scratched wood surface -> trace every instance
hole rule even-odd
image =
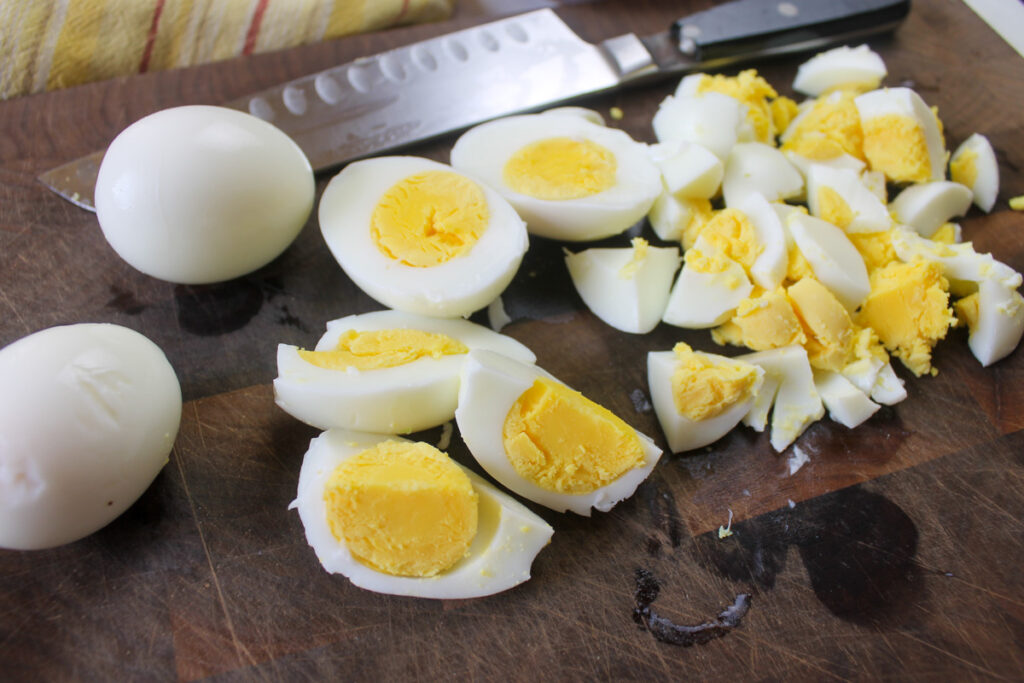
[[[159,108],[188,103],[215,103],[350,59],[480,21],[471,13],[445,24],[420,26],[191,69],[129,78],[0,103],[0,346],[48,325],[84,321],[116,322],[144,332],[164,348],[179,374],[187,400],[180,434],[169,464],[139,501],[109,527],[79,542],[46,552],[0,551],[0,680],[397,678],[632,679],[696,677],[758,679],[1019,679],[1024,668],[1024,352],[983,370],[968,352],[964,332],[954,331],[936,350],[936,378],[908,379],[909,399],[851,432],[825,420],[812,427],[799,442],[812,459],[793,476],[762,436],[741,428],[697,455],[666,457],[632,499],[590,520],[535,508],[557,531],[534,565],[534,579],[498,597],[462,601],[419,600],[371,594],[321,570],[291,510],[303,450],[314,433],[274,407],[271,388],[276,343],[313,344],[329,318],[380,308],[348,281],[328,254],[312,218],[295,244],[274,263],[238,281],[211,287],[179,287],[141,276],[117,258],[103,240],[94,217],[52,196],[34,180],[41,171],[102,147],[128,123]],[[889,66],[888,84],[910,83],[941,112],[951,147],[977,130],[991,138],[1000,162],[1003,189],[993,215],[971,214],[963,223],[966,237],[1018,270],[1024,270],[1024,215],[1008,212],[1006,198],[1024,193],[1024,61],[958,1],[918,2],[897,35],[872,41]],[[662,326],[643,337],[617,333],[584,309],[563,268],[560,244],[537,239],[504,300],[513,322],[503,330],[536,350],[541,365],[664,443],[646,397],[644,355],[682,341],[714,351],[709,335]],[[712,619],[741,592],[753,595],[750,611],[734,631],[705,645],[683,648],[659,642],[633,620],[636,570],[649,570],[662,587],[652,609],[682,625]],[[566,6],[559,12],[588,39],[661,30],[684,3],[638,0]],[[651,142],[650,117],[672,82],[585,100],[600,111],[619,106],[626,118],[613,124]],[[784,94],[800,60],[793,57],[755,65]],[[411,152],[446,161],[450,138],[413,148]],[[734,512],[733,536],[720,540],[714,531]],[[465,464],[472,460],[456,434],[450,452]]]

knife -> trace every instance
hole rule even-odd
[[[895,29],[909,11],[910,0],[737,0],[679,19],[665,32],[643,37],[629,33],[592,44],[580,39],[550,8],[533,11],[401,47],[287,82],[224,104],[269,121],[294,139],[317,171],[456,131],[499,116],[530,111],[623,86],[694,71],[716,69],[741,61],[818,48]],[[57,194],[83,208],[94,211],[93,192],[103,150],[45,172],[38,179]]]

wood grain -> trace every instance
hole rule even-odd
[[[916,379],[900,369],[911,397],[852,432],[824,419],[798,442],[812,457],[794,476],[762,435],[741,428],[696,455],[666,456],[633,498],[589,520],[532,506],[557,532],[534,565],[532,581],[502,595],[467,601],[420,600],[368,593],[324,572],[306,542],[296,513],[289,510],[303,453],[314,432],[275,408],[271,391],[276,343],[315,343],[327,319],[380,308],[345,277],[327,251],[313,218],[286,254],[256,273],[223,286],[178,287],[142,276],[120,261],[103,240],[94,217],[56,198],[34,180],[39,172],[104,146],[125,124],[155,110],[178,104],[221,101],[341,62],[480,21],[473,16],[183,70],[150,74],[0,103],[0,346],[48,325],[81,321],[117,322],[146,333],[168,353],[188,398],[171,462],[141,499],[112,525],[73,545],[31,553],[0,551],[0,678],[5,680],[244,679],[679,679],[1019,679],[1024,666],[1024,533],[1024,357],[1020,350],[991,368],[981,368],[967,350],[964,331],[954,331],[936,350],[937,377]],[[974,132],[986,133],[998,151],[1003,188],[992,216],[973,211],[963,222],[966,237],[1018,270],[1024,270],[1024,215],[1007,210],[1006,198],[1024,193],[1024,62],[960,2],[918,2],[898,34],[871,42],[889,65],[888,84],[912,83],[942,115],[950,148]],[[625,335],[610,329],[585,309],[564,271],[561,244],[536,238],[504,301],[513,322],[503,330],[534,349],[542,366],[665,444],[647,398],[645,354],[683,341],[719,353],[707,333],[661,326],[646,336]],[[742,591],[753,595],[752,609],[735,631],[702,647],[682,648],[659,643],[632,619],[635,569],[651,570],[663,588],[652,608],[679,624],[696,624],[715,616]],[[684,11],[677,2],[640,0],[566,6],[559,11],[586,39],[597,40],[627,31],[654,32]],[[651,142],[650,116],[675,84],[664,82],[583,101],[602,112],[620,106],[626,118],[613,124]],[[755,65],[784,94],[801,58],[786,58]],[[408,150],[445,162],[452,137]],[[457,434],[450,453],[463,464],[476,467]],[[732,537],[717,537],[732,510]],[[436,443],[440,429],[420,436]]]

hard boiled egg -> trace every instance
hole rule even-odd
[[[644,217],[661,191],[661,175],[641,143],[635,142],[626,132],[595,124],[578,115],[550,113],[539,115],[520,115],[494,120],[472,128],[457,140],[451,151],[451,162],[453,167],[486,183],[504,196],[526,221],[530,232],[539,236],[568,241],[594,240],[621,233]]]
[[[442,317],[465,316],[486,306],[500,294],[511,281],[529,244],[524,224],[510,204],[491,188],[438,162],[416,157],[381,157],[351,163],[330,181],[319,204],[319,222],[327,245],[348,276],[369,295],[386,306],[411,313]]]
[[[657,138],[661,143],[687,142],[699,144],[713,153],[724,163],[737,140],[740,124],[745,120],[747,107],[734,98],[714,91],[698,95],[686,95],[670,96],[661,102],[652,120],[652,125]]]
[[[160,111],[135,122],[118,135],[105,153],[96,181],[95,200],[98,220],[109,245],[128,263],[145,274],[175,283],[198,284],[227,280],[253,271],[277,257],[296,238],[311,212],[314,199],[314,182],[311,166],[300,148],[278,128],[256,117],[231,109],[208,106],[185,106]]]
[[[965,215],[971,204],[973,196],[969,188],[958,183],[945,180],[913,184],[902,190],[889,205],[889,211],[897,222],[910,226],[925,237],[931,237],[939,228],[953,217]]]
[[[970,136],[956,149],[950,160],[950,179],[967,187],[972,191],[974,203],[985,212],[990,212],[995,203],[999,188],[999,175],[998,164],[991,145],[986,136],[976,133]]]
[[[300,471],[297,496],[291,507],[297,509],[308,541],[326,571],[344,575],[356,586],[379,593],[443,599],[480,597],[504,591],[529,579],[532,561],[550,539],[554,531],[543,519],[430,445],[373,434],[328,430],[311,442]]]
[[[874,402],[862,391],[841,373],[835,371],[815,369],[814,374],[815,387],[828,411],[830,418],[839,423],[851,429],[861,424],[879,410],[880,405]]]
[[[718,440],[734,427],[750,410],[761,388],[764,371],[759,366],[718,355],[694,351],[687,344],[679,343],[670,351],[648,353],[647,363],[648,382],[654,409],[672,452],[678,453],[702,447]]]
[[[961,318],[966,321],[969,331],[968,343],[972,352],[982,365],[986,367],[1010,354],[1018,345],[1024,333],[1024,299],[1017,290],[1021,284],[1020,273],[1014,278],[987,277],[981,281],[977,292],[957,302],[956,309]]]
[[[649,475],[662,453],[653,442],[606,409],[574,391],[536,366],[525,365],[489,351],[472,351],[463,369],[456,419],[461,434],[472,455],[489,474],[516,494],[557,511],[568,510],[588,517],[592,508],[605,512],[634,493],[637,486]]]
[[[841,228],[849,233],[882,231],[892,227],[893,221],[885,204],[863,181],[859,172],[849,169],[814,164],[809,167],[807,175],[807,200],[811,214]]]
[[[742,265],[730,258],[702,233],[692,247],[685,252],[683,267],[671,291],[663,317],[663,322],[681,327],[697,329],[716,326],[728,320],[740,302],[749,296],[753,287]]]
[[[726,161],[722,184],[722,191],[727,207],[737,207],[749,194],[758,193],[770,201],[774,201],[792,198],[800,195],[804,190],[804,180],[800,173],[780,150],[769,145],[757,142],[737,143],[732,149]]]
[[[866,45],[856,47],[840,46],[818,54],[799,66],[793,84],[793,89],[806,95],[817,96],[839,87],[867,91],[878,87],[887,74],[887,69],[881,57]]]
[[[175,373],[161,349],[141,334],[117,325],[84,323],[41,330],[0,349],[0,547],[24,550],[48,548],[76,541],[102,528],[126,510],[147,489],[167,461],[178,430],[182,407],[181,390]]]
[[[576,253],[566,252],[566,264],[575,288],[589,309],[602,320],[611,326],[625,332],[643,334],[651,331],[660,322],[668,301],[674,275],[680,264],[679,249],[675,247],[651,247],[643,238],[633,238],[631,248],[593,248]]]
[[[781,453],[801,435],[809,425],[824,416],[824,406],[815,386],[813,372],[806,352],[801,346],[788,346],[739,356],[737,360],[757,365],[764,369],[766,376],[778,385],[772,404],[770,442],[774,449]]]
[[[391,434],[415,432],[445,423],[454,417],[458,393],[460,370],[471,348],[489,349],[527,363],[533,363],[536,357],[528,348],[511,338],[466,320],[433,318],[389,310],[350,316],[329,322],[325,333],[311,352],[289,345],[278,345],[278,376],[274,381],[275,400],[282,409],[303,422],[322,429],[335,428]]]
[[[815,277],[833,293],[848,310],[854,311],[868,295],[871,289],[863,258],[843,231],[831,223],[799,212],[795,212],[790,215],[786,225],[796,245],[813,270]]]

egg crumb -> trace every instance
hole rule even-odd
[[[862,257],[869,274],[897,260],[897,256],[893,244],[893,237],[896,229],[891,229],[883,231],[866,233],[847,233],[848,237]]]
[[[468,476],[444,453],[426,443],[384,441],[339,464],[328,479],[323,493],[329,527],[335,538],[344,543],[354,558],[377,571],[396,576],[432,577],[449,568],[465,556],[476,533],[478,520],[478,497]],[[412,509],[416,510],[415,516],[407,513]]]
[[[714,361],[706,355],[694,352],[687,344],[679,342],[673,348],[677,361],[671,379],[672,393],[677,411],[691,420],[698,422],[721,414],[733,405],[748,398],[759,377],[757,369],[751,364],[740,361],[722,360]]]
[[[614,106],[609,109],[609,114],[612,119],[617,121],[624,119],[624,113],[622,109],[618,106]]]
[[[629,470],[643,466],[645,462],[644,450],[634,430],[608,410],[562,384],[542,377],[535,380],[530,388],[521,394],[507,414],[502,431],[504,448],[510,463],[519,475],[543,489],[560,493],[581,494],[589,493],[607,485]]]
[[[948,305],[948,281],[942,276],[941,265],[935,262],[921,260],[908,263],[894,262],[874,272],[870,277],[871,292],[863,304],[857,317],[857,323],[873,328],[887,349],[917,376],[932,373],[931,351],[937,341],[944,338],[949,327],[955,323],[953,312]]]

